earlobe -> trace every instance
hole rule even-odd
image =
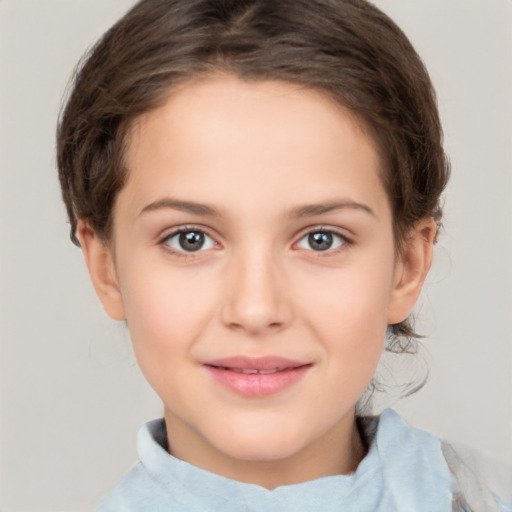
[[[392,293],[390,299],[388,311],[388,324],[390,325],[402,322],[409,316],[418,298],[432,261],[432,252],[437,228],[434,219],[427,218],[419,221],[409,234],[404,244],[402,253],[396,266]]]
[[[91,279],[96,292],[107,314],[115,320],[121,321],[126,319],[125,313],[111,249],[101,240],[98,237],[91,226],[85,220],[78,220],[77,225],[77,237],[80,243]]]

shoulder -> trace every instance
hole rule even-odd
[[[442,447],[445,458],[454,480],[455,494],[460,497],[460,501],[466,504],[466,509],[474,512],[487,511],[512,512],[512,468],[504,463],[493,459],[469,447],[459,444],[453,444],[444,442]]]
[[[140,462],[123,478],[118,483],[108,494],[98,507],[95,512],[133,512],[143,510],[150,510],[155,511],[159,510],[156,501],[159,493],[154,484],[148,476]]]
[[[370,447],[367,459],[375,461],[379,466],[385,492],[397,510],[416,510],[445,511],[450,509],[452,498],[452,479],[442,452],[441,442],[436,436],[408,425],[402,417],[392,410],[387,409],[380,416],[359,418],[360,429]]]
[[[452,510],[459,512],[512,512],[512,469],[483,456],[476,451],[465,447],[444,442],[432,434],[410,426],[394,411],[386,410],[380,416],[360,418],[360,424],[363,428],[363,435],[369,435],[370,449],[378,450],[384,462],[383,466],[387,474],[386,486],[391,487],[402,488],[405,481],[412,489],[419,489],[418,486],[433,485],[439,492],[451,494]],[[425,496],[426,488],[418,491]]]
[[[165,427],[163,420],[154,420],[144,425],[139,431],[137,438],[137,449],[140,461],[126,476],[122,478],[108,494],[97,508],[95,512],[132,512],[146,510],[157,512],[161,510],[180,510],[174,507],[169,509],[172,504],[168,494],[160,483],[158,474],[160,461],[165,458],[167,454],[166,450]]]
[[[198,489],[204,490],[206,472],[175,458],[168,453],[166,432],[164,419],[150,421],[140,429],[137,438],[137,450],[140,462],[108,493],[95,512],[139,512],[143,511],[160,512],[189,512],[193,510],[211,512],[219,510],[218,506],[206,499]],[[210,485],[215,493],[219,493],[218,476],[213,474],[210,478]]]

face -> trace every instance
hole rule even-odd
[[[404,319],[413,303],[402,304],[404,264],[395,257],[391,210],[381,179],[380,159],[374,144],[351,115],[317,92],[278,82],[245,83],[225,75],[190,84],[171,94],[164,106],[142,117],[133,128],[126,156],[129,177],[115,204],[112,249],[112,283],[103,305],[114,318],[127,320],[137,360],[146,378],[163,401],[172,453],[220,474],[229,464],[291,460],[319,446],[346,442],[354,426],[354,406],[373,375],[383,347],[387,325]]]

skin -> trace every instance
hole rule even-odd
[[[354,117],[320,93],[282,82],[245,83],[232,76],[222,75],[191,83],[172,93],[163,106],[139,118],[132,130],[125,158],[130,177],[115,202],[113,239],[105,245],[83,219],[79,222],[78,233],[94,286],[109,316],[127,322],[138,362],[147,379],[163,401],[171,454],[181,459],[221,475],[269,488],[354,471],[366,451],[355,425],[355,404],[376,370],[388,325],[406,319],[415,303],[430,264],[435,225],[429,218],[412,227],[399,257],[393,237],[391,208],[380,177],[383,171],[377,148]],[[280,392],[264,398],[240,396],[217,383],[203,365],[204,361],[240,355],[255,357],[273,355],[311,364],[301,380]],[[205,245],[198,251],[184,252],[175,233],[179,229],[206,233]],[[331,232],[333,246],[321,252],[311,245],[308,233]]]

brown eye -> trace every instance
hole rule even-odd
[[[166,238],[163,242],[173,249],[180,252],[195,252],[212,248],[216,245],[210,236],[199,230],[183,230],[175,233]]]
[[[337,248],[344,244],[347,241],[340,235],[331,231],[313,231],[304,236],[299,242],[298,246],[303,249],[312,250],[318,252],[322,252]]]
[[[199,232],[187,232],[179,234],[179,244],[182,249],[190,252],[199,250],[203,247],[205,240],[204,234]]]

